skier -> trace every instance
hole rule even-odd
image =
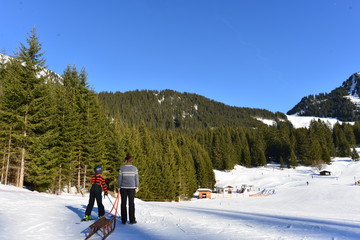
[[[135,218],[135,208],[134,199],[135,195],[138,191],[139,181],[138,174],[138,170],[132,163],[133,158],[129,155],[127,155],[124,160],[125,164],[121,167],[119,171],[118,182],[118,188],[120,189],[121,199],[121,214],[122,224],[126,224],[127,218],[127,207],[126,209],[127,202],[127,198],[129,201],[129,216],[130,224],[136,224],[137,222]]]
[[[86,209],[84,219],[81,221],[86,221],[93,220],[92,215],[91,217],[91,212],[93,208],[95,200],[95,198],[97,203],[98,209],[98,217],[101,218],[104,216],[105,212],[104,207],[102,203],[102,190],[104,190],[104,195],[107,196],[108,194],[108,189],[105,181],[102,175],[103,171],[102,166],[99,165],[94,168],[94,173],[96,174],[92,176],[92,180],[91,182],[92,186],[90,190],[89,202]]]

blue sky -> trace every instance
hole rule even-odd
[[[360,71],[360,1],[354,0],[145,0],[63,0],[59,1],[39,0],[2,0],[0,4],[2,20],[0,24],[0,49],[9,55],[13,54],[21,44],[26,42],[27,34],[35,25],[44,50],[47,66],[52,70],[61,74],[67,65],[76,65],[78,69],[85,68],[88,74],[88,82],[95,91],[129,91],[139,89],[161,90],[166,89],[199,94],[211,99],[233,106],[259,108],[286,113],[305,96],[330,91],[339,86],[352,74]]]

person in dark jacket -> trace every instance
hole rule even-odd
[[[102,203],[102,190],[104,190],[104,195],[107,196],[108,194],[108,189],[105,180],[102,175],[103,171],[102,167],[97,165],[94,169],[94,172],[96,174],[92,176],[92,180],[91,182],[92,186],[90,190],[90,192],[89,201],[85,212],[85,216],[83,220],[84,221],[93,220],[91,214],[94,204],[96,198],[96,200],[98,208],[98,217],[101,218],[104,216],[105,212],[104,207]]]
[[[137,222],[135,216],[135,206],[134,201],[135,193],[137,193],[139,189],[138,188],[139,185],[138,170],[135,166],[132,165],[133,158],[129,155],[127,155],[124,160],[125,164],[121,167],[119,171],[118,182],[118,188],[120,189],[121,201],[121,214],[122,224],[126,224],[127,218],[128,217],[127,212],[127,200],[129,200],[129,218],[130,224],[136,224]]]

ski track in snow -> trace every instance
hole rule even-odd
[[[352,223],[347,223],[322,219],[313,219],[289,216],[262,214],[220,209],[215,210],[211,209],[187,206],[187,207],[182,206],[176,207],[170,206],[173,211],[177,211],[182,215],[186,212],[198,221],[186,222],[186,226],[190,224],[191,228],[184,226],[184,239],[197,239],[203,238],[210,239],[279,239],[279,235],[285,235],[284,239],[300,239],[303,234],[305,228],[308,235],[317,237],[308,239],[330,239],[335,235],[341,236],[341,239],[357,239],[360,233],[360,222],[356,224]],[[204,233],[198,238],[196,236],[202,229],[206,229],[206,234]],[[176,219],[167,218],[167,222],[173,224]],[[177,239],[181,239],[179,235],[177,235]],[[244,235],[244,231],[248,233]]]

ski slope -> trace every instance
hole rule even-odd
[[[301,239],[305,240],[316,239],[360,239],[360,218],[359,211],[360,187],[354,185],[355,180],[360,180],[360,162],[353,162],[349,159],[336,158],[327,169],[334,173],[330,176],[319,176],[317,170],[307,167],[299,167],[295,169],[280,169],[276,166],[271,165],[264,167],[247,169],[240,166],[229,172],[215,171],[217,181],[222,184],[252,184],[264,189],[273,189],[275,194],[264,197],[250,197],[203,199],[195,199],[185,202],[146,202],[136,199],[136,214],[138,225],[124,225],[118,224],[115,230],[107,239],[211,239],[217,240],[230,239]],[[48,239],[84,239],[88,231],[89,222],[77,224],[83,216],[89,197],[69,194],[56,195],[33,192],[11,186],[0,185],[0,239],[5,240],[25,239],[29,240]],[[104,199],[105,210],[111,210],[111,204],[108,199]],[[101,239],[96,234],[90,239]],[[93,216],[97,215],[96,203]]]
[[[294,127],[295,128],[309,128],[311,122],[320,120],[326,124],[331,128],[333,128],[336,123],[340,124],[345,123],[353,125],[356,123],[352,122],[343,122],[335,118],[326,118],[320,117],[306,116],[290,115],[286,115],[289,122],[290,121]],[[274,119],[270,119],[256,118],[258,120],[264,123],[269,126],[273,126],[276,125],[276,121]]]

